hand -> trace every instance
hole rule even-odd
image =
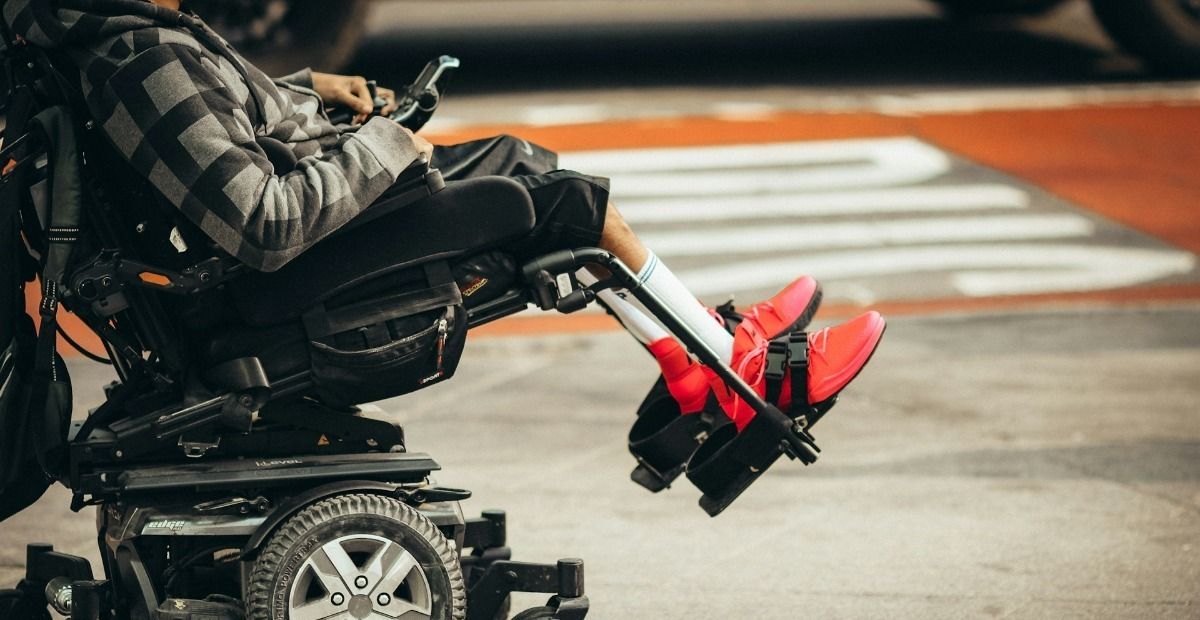
[[[396,99],[396,95],[394,91],[390,89],[382,87],[376,87],[377,96],[383,99],[386,103],[380,113],[381,116],[388,117],[398,110],[399,106]]]
[[[407,133],[408,133],[417,149],[419,154],[423,157],[426,162],[431,162],[433,153],[434,146],[427,140],[421,136],[417,135],[407,128],[400,126]]]
[[[374,108],[374,103],[367,85],[367,80],[360,76],[346,76],[313,72],[312,77],[314,89],[329,107],[343,106],[356,113],[352,122],[359,124],[367,120]],[[395,96],[393,92],[390,100],[394,102]]]

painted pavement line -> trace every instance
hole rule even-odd
[[[902,138],[807,142],[691,148],[620,150],[596,153],[573,153],[560,158],[560,166],[620,178],[620,194],[628,198],[730,195],[755,193],[914,184],[926,182],[951,171],[951,159],[944,151],[913,138]]]
[[[1092,245],[1010,243],[973,246],[915,246],[833,252],[790,257],[775,256],[769,259],[677,271],[680,277],[697,295],[723,295],[736,291],[771,288],[794,277],[798,273],[816,273],[826,282],[854,278],[922,274],[948,272],[954,286],[961,294],[973,297],[1070,291],[1089,291],[1132,286],[1190,272],[1196,267],[1196,256],[1188,252]]]
[[[788,194],[698,198],[625,199],[619,194],[615,198],[624,218],[632,224],[671,223],[693,223],[732,220],[820,216],[865,215],[961,211],[979,211],[997,209],[1024,209],[1030,205],[1030,193],[1020,188],[996,182],[964,185],[946,185]]]
[[[856,161],[879,158],[902,161],[907,157],[915,156],[920,159],[931,159],[948,164],[948,158],[939,150],[913,137],[897,136],[880,138],[797,141],[769,143],[672,147],[650,147],[629,149],[579,150],[561,154],[561,161],[575,169],[633,173],[686,171],[696,169],[758,168],[764,165],[820,165],[842,161]]]
[[[648,232],[642,235],[643,241],[659,255],[666,257],[691,256],[717,256],[740,252],[769,252],[916,244],[1009,241],[1090,237],[1095,231],[1095,224],[1087,218],[1071,214],[1030,214],[1015,216],[932,218],[834,223],[810,223],[667,232]]]

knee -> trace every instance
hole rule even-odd
[[[610,202],[605,207],[605,211],[604,230],[606,235],[610,237],[625,237],[633,235],[633,231],[614,203]]]
[[[523,151],[525,142],[524,140],[515,136],[508,134],[500,134],[494,138],[496,146],[505,151]]]

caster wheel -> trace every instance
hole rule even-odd
[[[0,618],[7,620],[52,620],[44,600],[39,601],[35,599],[31,600],[22,592],[17,590],[0,590]]]
[[[550,607],[539,607],[528,609],[514,616],[512,620],[554,620],[556,610]]]
[[[247,620],[304,620],[382,618],[403,618],[407,620],[464,620],[467,593],[457,555],[450,543],[432,523],[413,508],[393,498],[366,494],[354,494],[332,497],[309,506],[284,523],[269,539],[253,568],[247,590]]]

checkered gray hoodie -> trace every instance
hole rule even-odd
[[[354,131],[330,123],[307,70],[274,81],[243,59],[199,19],[138,0],[5,0],[2,13],[15,32],[37,46],[61,48],[80,70],[82,90],[93,116],[114,145],[158,191],[227,251],[254,269],[274,271],[358,214],[380,196],[419,155],[410,136],[395,123],[378,117]],[[294,170],[276,172],[262,145],[271,141],[290,150],[300,162]]]

